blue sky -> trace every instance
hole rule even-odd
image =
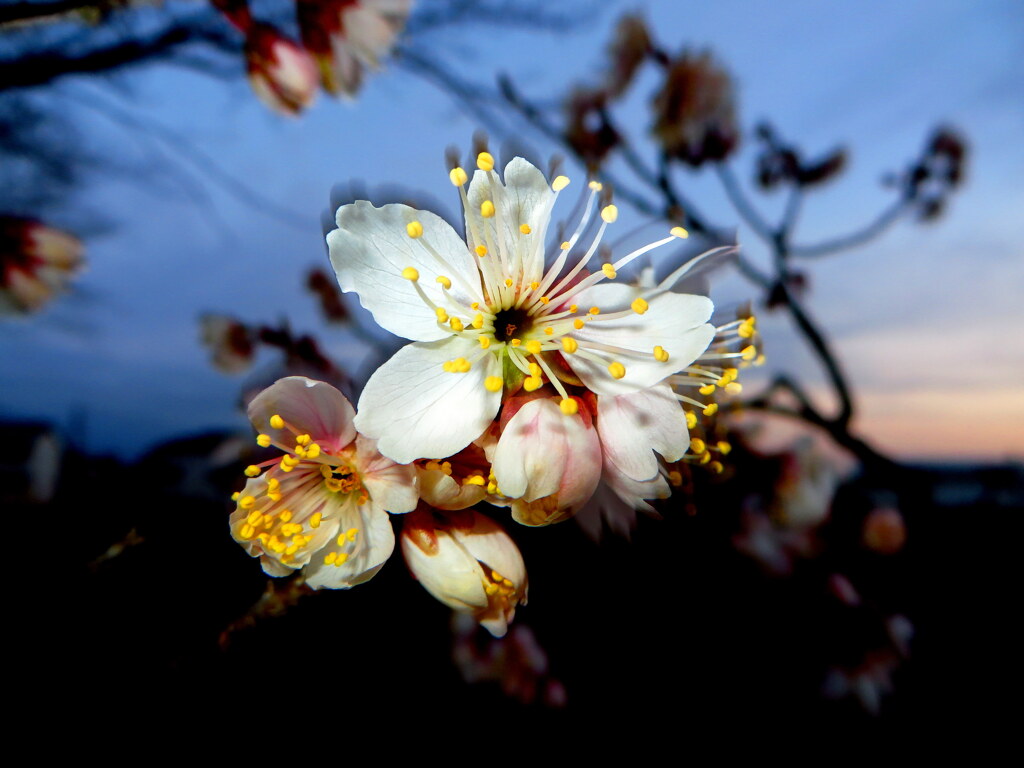
[[[862,406],[858,426],[881,447],[907,457],[1024,457],[1024,311],[1018,298],[1024,279],[1024,187],[1024,12],[1018,2],[857,2],[699,3],[667,1],[610,5],[600,18],[575,31],[526,33],[488,27],[440,32],[418,44],[484,84],[506,71],[534,98],[555,100],[576,82],[596,79],[612,24],[619,12],[640,7],[664,47],[711,48],[736,79],[744,128],[766,117],[813,156],[843,142],[852,151],[849,172],[808,201],[799,233],[805,243],[858,228],[889,200],[878,180],[916,155],[930,129],[940,121],[960,128],[972,145],[968,182],[944,219],[928,225],[901,224],[870,245],[811,265],[810,309],[831,333]],[[0,343],[0,417],[43,418],[67,427],[74,412],[85,415],[86,446],[131,457],[159,440],[213,427],[246,425],[236,408],[239,380],[214,372],[198,342],[197,317],[203,311],[222,311],[255,322],[287,317],[296,329],[320,331],[321,325],[302,284],[307,267],[327,263],[319,222],[333,185],[355,179],[422,190],[456,210],[442,155],[450,143],[467,149],[478,125],[449,97],[398,65],[372,78],[353,104],[323,98],[299,120],[280,119],[255,101],[243,80],[227,83],[166,66],[151,66],[112,82],[68,78],[52,94],[93,155],[103,160],[72,201],[67,218],[99,224],[87,238],[89,268],[71,293],[28,322],[5,323]],[[780,315],[760,318],[773,370],[789,370],[819,388],[821,376]],[[739,224],[711,173],[682,174],[681,181],[690,197],[722,224]],[[231,194],[197,167],[206,158],[282,210],[280,216]],[[646,131],[644,108],[658,82],[652,70],[636,84],[624,121],[637,137]],[[186,138],[189,149],[170,149],[160,133],[130,131],[108,118],[112,107]],[[346,332],[326,330],[319,335],[342,361],[358,366],[363,352]],[[741,279],[726,274],[714,285],[713,298],[724,307],[752,294]],[[736,170],[746,181],[752,152],[749,141],[737,157]],[[739,234],[754,261],[765,256],[742,225]],[[760,198],[769,218],[782,200]],[[536,139],[542,157],[553,148]],[[104,163],[146,172],[109,170]],[[189,167],[184,178],[168,169]]]

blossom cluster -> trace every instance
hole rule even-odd
[[[599,181],[589,182],[579,225],[548,243],[554,205],[571,180],[561,174],[550,180],[522,157],[511,160],[500,175],[489,152],[480,152],[473,177],[458,165],[448,175],[463,201],[465,237],[436,214],[396,204],[377,207],[362,201],[340,207],[326,243],[342,292],[353,292],[382,328],[410,341],[370,376],[355,408],[331,385],[297,376],[280,380],[249,403],[259,446],[280,448],[284,455],[250,467],[230,521],[232,533],[273,577],[300,571],[311,587],[348,588],[372,578],[396,547],[391,519],[401,518],[401,548],[409,568],[431,594],[454,609],[470,613],[495,635],[502,635],[528,590],[524,560],[503,526],[474,508],[482,502],[509,510],[512,520],[526,526],[547,526],[583,512],[622,528],[680,483],[679,462],[691,461],[719,469],[729,444],[704,440],[701,424],[717,410],[716,392],[738,392],[738,367],[757,358],[755,319],[744,316],[716,327],[710,322],[714,306],[708,297],[682,290],[696,266],[728,255],[732,248],[718,248],[688,262],[658,282],[644,269],[635,284],[617,279],[621,270],[651,251],[687,237],[685,229],[674,226],[664,237],[613,259],[601,242],[619,215]]]

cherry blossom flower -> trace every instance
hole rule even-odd
[[[361,87],[364,68],[378,69],[382,59],[390,53],[404,26],[412,5],[412,0],[297,0],[296,7],[303,43],[316,60],[324,89],[333,94],[355,95]]]
[[[296,115],[312,104],[317,92],[318,83],[316,67],[312,57],[302,46],[283,35],[274,26],[255,22],[247,31],[245,51],[249,81],[256,95],[270,108],[285,115]]]
[[[37,221],[15,217],[0,215],[0,315],[28,313],[39,310],[58,292],[64,289],[70,279],[83,265],[81,242],[72,235]]]
[[[707,349],[717,330],[707,322],[714,308],[708,297],[672,292],[678,274],[651,288],[611,283],[618,271],[638,257],[687,234],[675,226],[669,235],[589,271],[607,227],[617,220],[616,206],[603,205],[596,233],[585,247],[579,244],[593,216],[602,185],[592,181],[584,216],[570,237],[552,249],[547,269],[545,241],[553,206],[569,180],[559,175],[549,184],[543,174],[523,158],[512,159],[499,179],[491,154],[481,152],[471,185],[465,170],[456,166],[449,175],[463,199],[467,236],[464,241],[447,222],[434,214],[398,204],[377,208],[365,201],[343,206],[337,212],[338,228],[328,235],[329,252],[343,292],[354,292],[382,327],[411,341],[372,375],[363,392],[356,427],[378,441],[381,452],[399,462],[452,456],[478,438],[492,423],[506,394],[552,386],[564,417],[578,416],[577,394],[589,391],[601,396],[618,396],[642,391],[683,370]]]
[[[272,576],[284,576],[302,568],[306,583],[313,587],[350,588],[373,577],[394,549],[394,535],[388,513],[406,513],[415,508],[418,500],[413,467],[398,465],[378,453],[374,441],[358,434],[353,425],[354,412],[348,400],[329,384],[297,376],[281,379],[253,399],[248,408],[249,417],[258,432],[257,443],[264,448],[272,445],[286,452],[283,457],[246,468],[247,484],[236,496],[237,506],[230,519],[231,534],[252,557],[259,557],[264,571]]]
[[[493,520],[473,510],[442,511],[421,507],[404,518],[401,539],[402,550],[411,572],[434,597],[454,610],[472,614],[476,620],[496,637],[503,636],[514,616],[516,606],[527,602],[528,583],[523,558],[510,536]]]

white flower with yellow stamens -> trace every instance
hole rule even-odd
[[[602,207],[597,233],[585,246],[579,243],[590,222],[602,187],[594,181],[583,219],[570,237],[547,254],[545,241],[553,205],[570,180],[560,175],[550,183],[538,169],[520,157],[509,162],[500,180],[490,154],[483,152],[471,183],[462,167],[451,170],[450,177],[462,196],[466,225],[466,241],[441,217],[400,204],[377,208],[362,200],[337,211],[337,228],[326,237],[342,291],[354,291],[381,327],[412,341],[375,372],[363,390],[356,425],[364,434],[378,439],[381,452],[399,462],[451,456],[482,434],[497,414],[505,391],[534,391],[548,381],[558,393],[563,413],[573,417],[578,407],[566,387],[583,386],[600,395],[621,395],[649,388],[686,367],[706,349],[716,331],[707,321],[714,307],[707,297],[674,293],[663,285],[645,289],[606,283],[634,259],[687,233],[674,227],[670,235],[589,272],[606,228],[618,218],[614,204]]]
[[[418,498],[414,468],[394,463],[377,452],[374,441],[358,434],[353,425],[354,411],[348,400],[331,385],[299,376],[281,379],[251,400],[248,415],[259,434],[256,441],[263,447],[273,445],[286,452],[282,458],[246,468],[247,484],[236,496],[237,507],[230,519],[231,533],[271,576],[285,576],[302,567],[307,584],[313,587],[348,588],[372,578],[393,552],[395,539],[388,513],[406,513],[415,508]]]

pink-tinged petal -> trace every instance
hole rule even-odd
[[[610,375],[607,363],[590,360],[578,354],[566,355],[567,362],[587,387],[600,395],[620,395],[648,388],[688,366],[707,349],[715,333],[714,327],[706,322],[713,312],[713,304],[707,297],[686,294],[663,293],[649,298],[647,311],[643,314],[632,312],[617,319],[603,320],[599,317],[571,334],[583,346],[588,342],[618,350],[605,356],[624,365],[626,375],[617,379]],[[641,295],[641,291],[629,285],[596,285],[579,296],[579,304],[597,306],[604,315],[628,307],[633,299]],[[657,345],[669,354],[668,360],[660,363],[652,352]]]
[[[361,396],[355,423],[361,433],[378,441],[377,448],[381,453],[399,463],[406,464],[420,458],[443,458],[457,453],[482,434],[494,417],[500,404],[501,392],[489,392],[483,384],[487,377],[501,375],[500,365],[494,355],[486,354],[465,373],[448,372],[442,367],[446,361],[461,358],[469,359],[479,351],[479,345],[470,340],[454,336],[439,342],[410,344],[400,350],[371,376]]]
[[[417,466],[417,474],[419,485],[420,495],[424,502],[435,508],[445,510],[461,510],[472,506],[484,500],[487,494],[485,487],[473,484],[461,484],[441,470]]]
[[[337,214],[338,228],[327,235],[331,261],[343,292],[357,292],[362,306],[371,312],[380,326],[401,337],[417,341],[435,341],[451,336],[451,329],[437,322],[435,311],[418,293],[417,286],[437,305],[450,306],[437,277],[444,276],[452,280],[451,297],[463,305],[480,300],[479,272],[465,243],[446,221],[432,213],[393,203],[377,208],[364,200],[339,208]],[[407,225],[418,221],[423,230],[422,236],[415,238],[408,236]],[[420,276],[415,284],[403,276],[403,271],[411,266]],[[443,263],[436,258],[435,253],[444,259]]]
[[[649,480],[657,474],[659,465],[654,452],[660,453],[669,463],[679,460],[686,452],[689,442],[684,410],[668,385],[661,384],[627,395],[598,397],[598,410],[597,427],[604,457],[633,480]]]
[[[419,499],[417,488],[416,469],[410,465],[398,464],[378,452],[375,440],[358,435],[356,441],[357,470],[373,504],[388,512],[395,514],[407,513],[415,509]]]
[[[355,412],[348,400],[336,389],[327,383],[297,376],[280,379],[253,399],[248,408],[249,417],[256,431],[270,436],[275,444],[284,450],[293,450],[295,443],[294,436],[308,434],[325,452],[335,453],[355,440],[356,432],[353,424]],[[271,425],[271,418],[276,415],[280,416],[285,426],[279,430]]]
[[[359,504],[351,496],[338,503],[337,511],[338,526],[337,535],[318,551],[305,570],[306,581],[313,588],[347,589],[367,581],[377,573],[393,552],[395,539],[389,515],[372,503]]]

